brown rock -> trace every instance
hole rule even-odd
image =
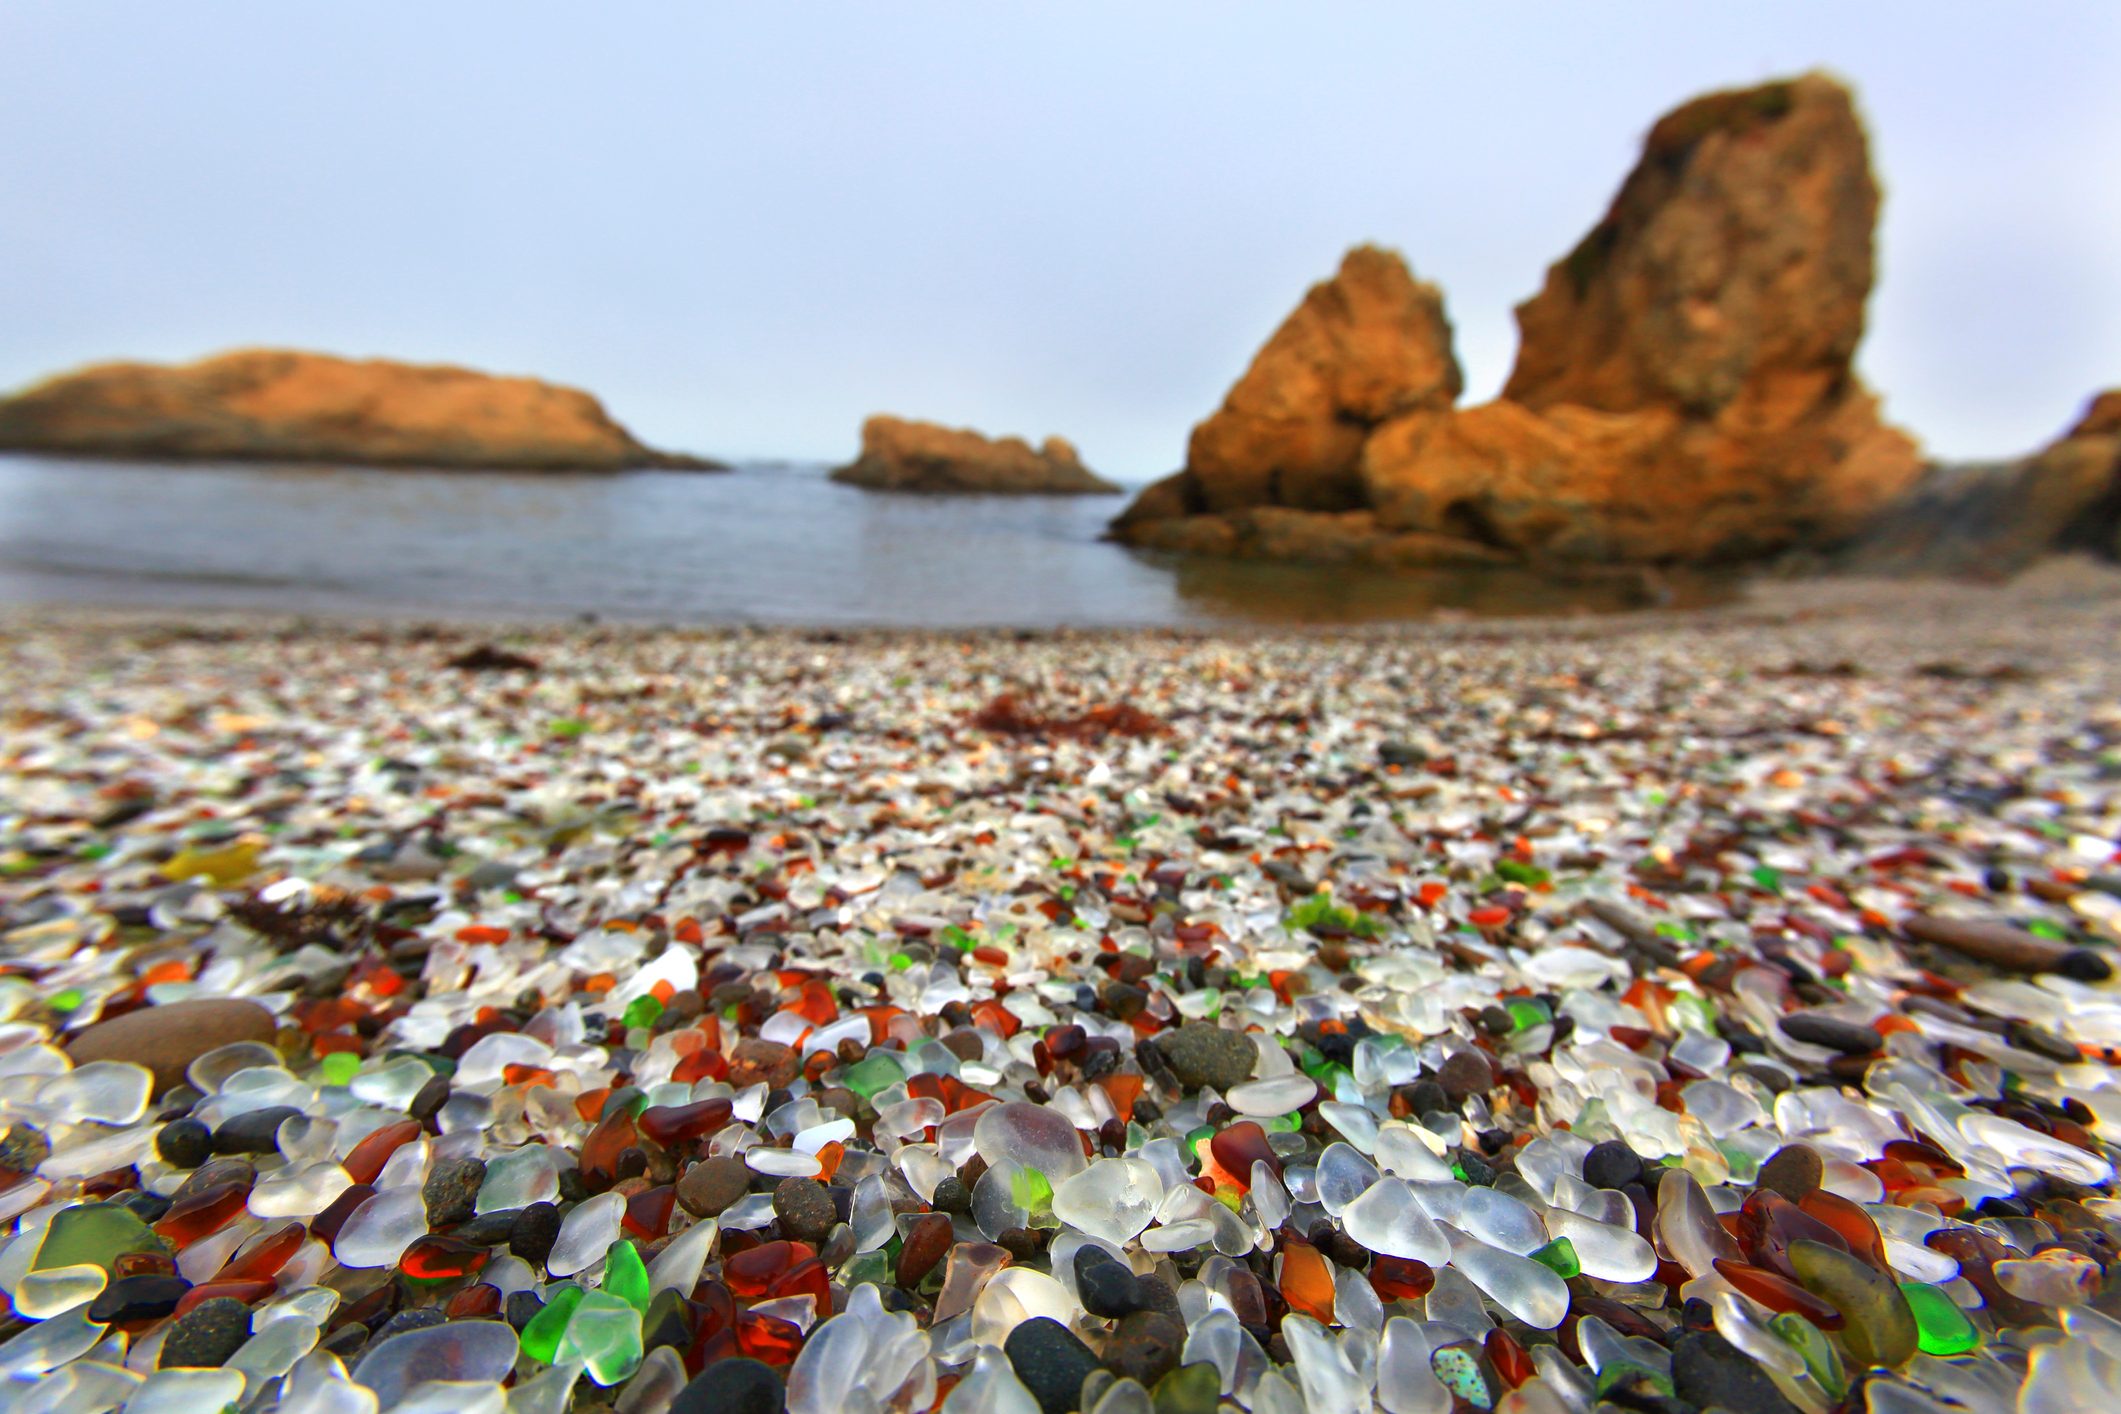
[[[635,439],[587,392],[526,378],[494,376],[464,369],[276,350],[245,350],[177,366],[125,362],[104,364],[52,378],[0,402],[0,449],[156,459],[261,460],[464,468],[606,470],[659,465],[705,467],[714,464],[654,451]]]
[[[1325,295],[1383,257],[1374,252],[1314,292],[1254,364],[1223,410],[1196,431],[1185,472],[1148,490],[1112,528],[1116,539],[1169,549],[1286,558],[1426,563],[1470,558],[1474,550],[1535,562],[1689,562],[1749,556],[1847,540],[1916,479],[1914,444],[1883,424],[1851,369],[1873,272],[1872,234],[1878,199],[1863,132],[1846,89],[1821,76],[1699,98],[1661,119],[1607,214],[1518,312],[1524,343],[1502,399],[1460,412],[1450,408],[1458,386],[1439,298],[1404,296],[1399,318],[1345,319],[1367,337],[1332,339]],[[1368,515],[1370,520],[1262,534],[1257,506]],[[1397,389],[1398,397],[1324,396],[1324,385]],[[1374,346],[1397,349],[1399,380],[1378,373]],[[1293,409],[1277,420],[1253,408]]]
[[[729,1082],[738,1088],[761,1082],[776,1090],[787,1085],[801,1072],[801,1056],[792,1047],[759,1038],[746,1038],[739,1043],[731,1058]]]
[[[717,1215],[744,1196],[750,1190],[751,1174],[741,1160],[728,1157],[713,1157],[696,1162],[682,1174],[676,1186],[676,1197],[687,1212],[701,1218]]]
[[[86,1027],[67,1042],[65,1048],[76,1065],[99,1060],[126,1061],[144,1065],[154,1073],[157,1095],[182,1082],[189,1063],[221,1045],[247,1041],[271,1044],[276,1031],[273,1015],[257,1003],[239,999],[200,999],[144,1007]]]
[[[878,414],[863,423],[861,451],[855,461],[832,472],[832,480],[873,490],[942,493],[1086,494],[1117,492],[1122,488],[1098,477],[1083,466],[1074,447],[1063,438],[1050,437],[1036,450],[1019,437],[992,439],[972,431]]]
[[[1416,282],[1400,255],[1367,244],[1347,252],[1335,277],[1316,285],[1270,338],[1216,412],[1192,430],[1186,468],[1198,486],[1202,509],[1219,512],[1245,506],[1278,505],[1313,511],[1349,511],[1365,504],[1357,469],[1363,442],[1371,428],[1398,414],[1450,406],[1463,388],[1441,293],[1434,285]]]
[[[2076,425],[2049,447],[2013,462],[1932,465],[1911,493],[1885,509],[1843,558],[1849,566],[1871,572],[1935,572],[1999,578],[2023,569],[2038,557],[2055,552],[2081,552],[2121,560],[2121,389],[2096,396]]]

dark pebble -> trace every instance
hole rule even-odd
[[[543,1309],[543,1302],[536,1293],[526,1290],[510,1292],[504,1303],[503,1314],[506,1323],[519,1332]]]
[[[276,1152],[276,1130],[287,1120],[299,1116],[304,1112],[293,1106],[273,1106],[239,1114],[225,1121],[212,1132],[212,1148],[218,1154],[260,1154]]]
[[[1119,1322],[1105,1348],[1104,1364],[1118,1375],[1135,1379],[1149,1388],[1179,1366],[1187,1333],[1184,1325],[1170,1314],[1155,1310],[1143,1310],[1129,1315]]]
[[[714,1361],[678,1393],[669,1407],[669,1414],[782,1414],[786,1404],[785,1390],[780,1376],[768,1364],[746,1357],[734,1357]]]
[[[159,1355],[158,1368],[183,1367],[220,1367],[251,1335],[251,1311],[242,1301],[229,1297],[207,1298],[172,1324]]]
[[[1726,1410],[1733,1414],[1795,1414],[1795,1407],[1783,1396],[1769,1375],[1725,1338],[1712,1331],[1697,1331],[1680,1336],[1672,1346],[1672,1372],[1675,1395],[1695,1408]]]
[[[1454,1104],[1461,1104],[1471,1096],[1485,1094],[1495,1083],[1492,1064],[1480,1052],[1468,1050],[1458,1052],[1447,1059],[1439,1069],[1436,1078]]]
[[[1623,1189],[1627,1184],[1640,1181],[1644,1170],[1641,1159],[1623,1140],[1607,1140],[1594,1144],[1583,1160],[1582,1175],[1584,1181],[1594,1187],[1617,1190]]]
[[[470,1157],[443,1160],[432,1167],[422,1186],[422,1196],[430,1228],[448,1227],[474,1217],[476,1197],[484,1178],[486,1167],[482,1160]]]
[[[2078,981],[2090,983],[2108,980],[2113,974],[2113,969],[2107,958],[2089,949],[2079,948],[2066,953],[2055,966],[2054,971],[2062,976]]]
[[[176,1276],[151,1273],[144,1273],[120,1278],[108,1284],[89,1306],[88,1320],[99,1323],[130,1322],[160,1319],[171,1314],[191,1284]]]
[[[430,1228],[448,1227],[474,1217],[476,1197],[485,1175],[486,1166],[482,1160],[470,1157],[461,1157],[434,1164],[422,1186],[422,1196]]]
[[[439,1308],[423,1307],[401,1310],[390,1316],[374,1333],[374,1340],[381,1341],[406,1332],[444,1324],[447,1318]]]
[[[437,1074],[429,1079],[415,1095],[407,1107],[409,1116],[424,1123],[432,1118],[446,1101],[450,1093],[450,1085],[447,1077]]]
[[[772,1207],[787,1237],[814,1244],[821,1242],[839,1220],[832,1192],[815,1178],[790,1177],[782,1180],[773,1191]]]
[[[1100,1366],[1096,1354],[1068,1328],[1052,1318],[1040,1317],[1019,1323],[1006,1338],[1003,1351],[1017,1377],[1039,1404],[1043,1414],[1069,1414],[1079,1408],[1083,1381]]]
[[[1778,1023],[1785,1034],[1798,1041],[1856,1056],[1868,1055],[1880,1049],[1881,1037],[1871,1027],[1820,1012],[1804,1011],[1783,1016]]]
[[[1820,1154],[1804,1144],[1788,1144],[1777,1150],[1759,1169],[1755,1182],[1756,1189],[1772,1191],[1794,1203],[1819,1187],[1823,1176],[1823,1164]]]
[[[491,1247],[509,1241],[519,1209],[472,1216],[451,1229],[449,1236],[474,1246]]]
[[[1082,1305],[1090,1314],[1109,1319],[1116,1319],[1146,1308],[1148,1301],[1140,1280],[1130,1268],[1099,1247],[1087,1244],[1077,1249],[1073,1260],[1076,1282]]]
[[[204,1123],[194,1118],[184,1117],[165,1124],[156,1134],[156,1151],[162,1159],[176,1168],[193,1169],[206,1162],[213,1152],[213,1133]]]
[[[727,1157],[715,1157],[702,1160],[684,1171],[676,1186],[677,1199],[687,1212],[696,1217],[716,1216],[743,1197],[749,1189],[751,1175],[741,1160]]]
[[[971,1211],[971,1194],[968,1185],[955,1174],[944,1178],[937,1186],[934,1193],[933,1207],[940,1212],[959,1215],[969,1215]]]
[[[1258,1049],[1246,1033],[1224,1029],[1211,1023],[1190,1023],[1162,1036],[1159,1044],[1160,1054],[1172,1073],[1188,1091],[1208,1086],[1224,1092],[1249,1079],[1258,1061]]]
[[[508,1238],[509,1252],[541,1271],[557,1237],[561,1221],[557,1207],[552,1202],[539,1202],[527,1206],[517,1214]]]

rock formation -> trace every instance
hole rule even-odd
[[[1882,511],[1864,533],[1836,557],[1837,567],[1871,572],[1940,573],[1995,578],[2019,571],[2045,553],[2077,551],[2121,561],[2121,388],[2096,396],[2078,422],[2056,442],[2025,458],[2000,463],[1942,464],[1930,467],[1910,493]]]
[[[1123,488],[1099,478],[1083,466],[1074,447],[1061,437],[1049,437],[1036,449],[1017,436],[992,439],[972,431],[877,414],[864,422],[858,459],[832,472],[832,480],[873,490],[944,493],[1081,494],[1117,492]]]
[[[500,377],[465,369],[272,350],[249,350],[175,366],[127,362],[103,364],[50,379],[0,402],[0,449],[160,460],[260,460],[480,469],[607,470],[654,466],[713,467],[712,462],[655,451],[636,440],[588,393],[523,377]]]
[[[1453,409],[1459,382],[1440,299],[1386,252],[1360,249],[1283,324],[1220,411],[1194,431],[1185,470],[1147,490],[1114,525],[1115,538],[1160,548],[1393,563],[1494,558],[1536,563],[1693,562],[1770,554],[1793,545],[1843,540],[1914,482],[1920,466],[1913,442],[1885,425],[1851,369],[1873,273],[1872,234],[1878,199],[1863,132],[1846,89],[1821,76],[1697,98],[1659,120],[1609,211],[1518,311],[1523,346],[1502,398],[1478,408]]]

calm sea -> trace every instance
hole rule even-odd
[[[1171,559],[1129,551],[1098,538],[1125,497],[936,497],[877,494],[830,483],[822,466],[756,466],[725,473],[642,472],[613,475],[454,473],[320,467],[153,465],[0,454],[0,602],[271,609],[327,614],[552,620],[587,615],[635,621],[820,626],[1178,626],[1413,619],[1444,612],[1515,614],[1624,609],[1651,602],[1635,581],[1559,587],[1510,573],[1403,575]]]

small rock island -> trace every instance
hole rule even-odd
[[[455,366],[419,365],[383,359],[356,360],[308,352],[258,349],[232,352],[181,365],[115,361],[56,376],[0,401],[0,450],[167,461],[276,461],[458,469],[608,471],[641,468],[719,469],[717,462],[649,448],[611,417],[597,398],[587,392],[527,377],[497,376]]]
[[[974,431],[878,414],[863,424],[860,452],[855,461],[832,472],[831,480],[872,490],[896,492],[1047,495],[1110,494],[1124,489],[1086,469],[1073,445],[1060,437],[1049,437],[1036,449],[1019,437],[990,438]]]

